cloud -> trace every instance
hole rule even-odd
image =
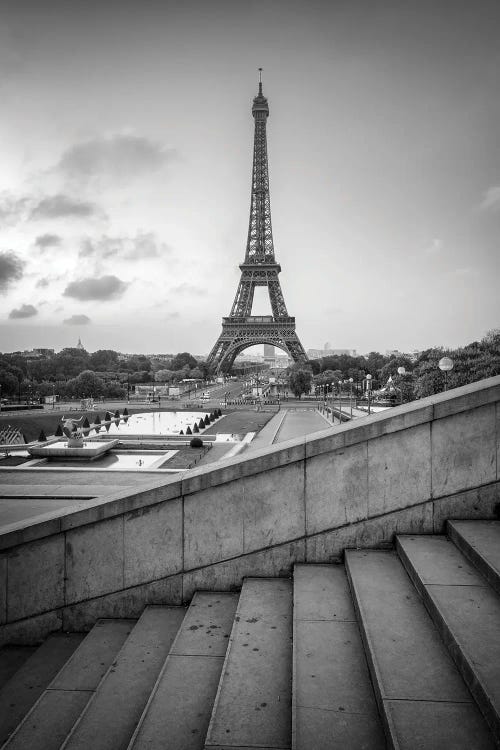
[[[37,315],[38,311],[33,305],[29,304],[23,304],[20,308],[12,310],[9,314],[9,319],[20,319],[32,317]]]
[[[36,246],[43,250],[49,247],[53,247],[60,246],[62,238],[59,235],[55,234],[46,233],[37,237],[35,241]]]
[[[39,279],[36,284],[36,288],[44,288],[48,287],[50,282],[48,278],[46,277]]]
[[[195,285],[188,282],[184,282],[176,286],[171,289],[171,293],[177,294],[184,295],[182,294],[191,295],[203,295],[207,293],[206,289],[200,286]]]
[[[110,300],[115,299],[123,295],[129,285],[113,275],[106,275],[99,278],[87,278],[72,282],[67,286],[63,294],[81,301],[96,300]]]
[[[147,138],[133,135],[118,134],[107,138],[100,137],[80,143],[74,145],[65,151],[56,167],[65,177],[79,181],[84,181],[96,177],[104,177],[118,180],[129,179],[148,174],[159,169],[175,157],[175,151]]]
[[[71,217],[84,218],[92,216],[101,213],[98,207],[94,204],[90,202],[72,198],[64,194],[56,194],[56,195],[44,198],[37,203],[32,210],[30,216],[31,219],[51,219]]]
[[[474,268],[470,267],[460,267],[451,270],[450,273],[453,276],[460,278],[466,278],[478,275],[478,270]]]
[[[500,210],[500,186],[492,186],[485,191],[483,198],[480,205],[480,209],[487,211],[496,211]]]
[[[117,256],[125,260],[133,260],[151,258],[170,254],[171,250],[166,244],[159,242],[153,233],[138,233],[135,238],[123,236],[119,237],[109,237],[104,235],[99,239],[86,238],[82,240],[81,247],[79,254],[80,257],[97,257],[100,259],[105,259]]]
[[[86,325],[91,323],[91,319],[87,315],[83,314],[76,314],[66,319],[62,322],[67,325]]]
[[[8,250],[6,251],[0,251],[0,290],[4,291],[13,283],[21,279],[23,275],[24,263],[13,251]]]

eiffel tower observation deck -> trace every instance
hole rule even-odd
[[[282,269],[275,259],[271,217],[266,127],[269,110],[267,98],[263,95],[261,74],[258,94],[253,100],[252,112],[255,122],[251,203],[245,261],[240,265],[241,277],[230,314],[222,319],[222,332],[208,357],[208,362],[214,364],[218,371],[229,371],[236,356],[243,350],[256,344],[270,344],[282,349],[296,362],[307,362],[306,353],[295,331],[295,318],[288,314],[278,275]],[[266,286],[269,294],[272,315],[257,316],[251,314],[256,286]]]

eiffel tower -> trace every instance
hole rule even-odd
[[[307,362],[307,356],[295,330],[295,318],[288,315],[278,275],[282,269],[275,259],[271,220],[266,125],[269,112],[268,102],[262,92],[261,68],[259,72],[259,93],[253,100],[252,112],[255,122],[251,202],[248,236],[244,263],[240,264],[241,278],[229,317],[222,317],[222,332],[206,360],[216,367],[217,371],[229,371],[237,354],[252,345],[267,343],[282,349],[296,362]],[[267,286],[273,315],[259,316],[251,315],[255,286]]]

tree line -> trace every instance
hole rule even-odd
[[[175,383],[186,378],[205,379],[210,375],[208,366],[187,352],[151,359],[142,354],[125,356],[111,349],[101,350],[91,353],[79,348],[66,348],[58,353],[31,358],[15,353],[0,354],[0,394],[2,398],[38,398],[55,394],[63,398],[82,398],[86,397],[125,398],[130,387],[139,383],[163,382]]]

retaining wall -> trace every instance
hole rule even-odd
[[[493,518],[498,512],[500,497],[500,376],[272,447],[191,471],[181,479],[164,479],[132,493],[119,492],[100,501],[89,501],[89,507],[0,535],[0,637],[3,642],[36,642],[55,629],[86,630],[100,617],[135,617],[150,603],[178,604],[189,600],[196,589],[226,590],[240,586],[244,576],[288,576],[295,562],[329,562],[338,560],[346,547],[377,547],[391,544],[395,533],[440,533],[447,518]]]

